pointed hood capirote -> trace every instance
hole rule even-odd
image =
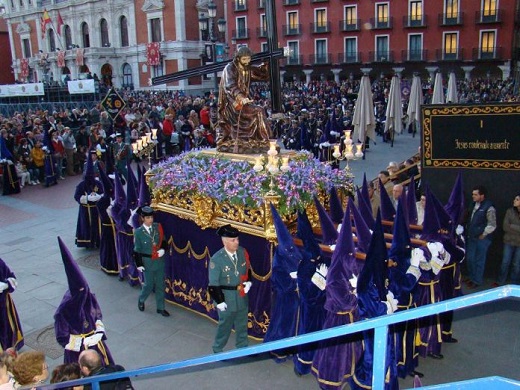
[[[128,175],[127,186],[127,192],[126,207],[130,210],[134,210],[138,205],[138,193],[137,180],[133,171],[131,168],[129,161],[127,164]]]
[[[301,211],[298,211],[297,228],[297,235],[303,242],[304,250],[309,254],[310,258],[316,259],[321,255],[321,250],[313,232],[312,226],[308,218],[307,214],[305,210]]]
[[[99,179],[102,184],[103,188],[103,193],[108,195],[111,199],[114,199],[114,187],[110,179],[106,173],[105,168],[104,170],[101,166],[99,169]]]
[[[395,216],[395,208],[393,205],[389,195],[385,188],[380,179],[379,178],[380,200],[380,208],[381,216],[382,220],[389,221],[393,221]]]
[[[456,229],[457,225],[462,223],[463,216],[465,209],[464,190],[462,176],[462,172],[459,171],[454,185],[450,194],[448,202],[444,207],[446,211],[450,216],[453,223],[453,229]],[[455,236],[454,230],[452,235]]]
[[[422,238],[429,241],[441,241],[446,236],[450,234],[453,230],[453,223],[450,216],[436,196],[432,192],[430,187],[427,187],[425,192],[426,194],[426,201],[423,225]]]
[[[58,241],[63,263],[64,266],[68,284],[71,295],[75,295],[81,291],[89,289],[88,283],[84,277],[78,265],[72,256],[69,250],[64,243],[60,237],[58,237]]]
[[[406,204],[407,218],[408,224],[416,225],[418,221],[418,217],[416,201],[415,184],[414,180],[410,180],[406,194]]]
[[[314,202],[318,213],[322,234],[322,243],[326,245],[331,245],[335,244],[338,237],[338,233],[336,228],[332,220],[321,203],[316,196],[314,198]]]
[[[270,206],[278,242],[273,260],[273,269],[275,267],[284,269],[288,273],[297,271],[298,265],[302,258],[301,252],[296,247],[294,243],[293,238],[279,214],[271,202]]]
[[[367,253],[370,243],[372,234],[364,219],[361,215],[358,209],[353,202],[349,201],[349,205],[352,212],[355,228],[356,226],[356,233],[358,244],[357,245],[361,252]]]
[[[341,223],[344,213],[343,208],[341,204],[341,202],[338,196],[336,188],[333,186],[330,190],[329,194],[330,214],[331,218],[334,223]]]
[[[392,243],[388,255],[388,257],[396,262],[398,267],[404,272],[408,269],[411,255],[411,243],[409,230],[404,211],[400,201],[398,204],[395,221],[394,220]]]

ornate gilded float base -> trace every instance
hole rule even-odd
[[[269,140],[248,140],[236,139],[238,140],[233,140],[217,141],[217,151],[223,153],[246,154],[255,154],[264,153],[269,150]]]

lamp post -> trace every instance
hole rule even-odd
[[[215,25],[214,21],[217,13],[217,5],[211,0],[208,5],[208,17],[199,17],[199,27],[202,32],[204,32],[208,29],[209,36],[209,40],[211,43],[211,63],[217,63],[216,52],[216,44],[218,40],[218,36],[215,35],[214,31]],[[220,34],[225,32],[226,26],[226,19],[220,18],[217,22],[218,33]],[[217,73],[215,70],[214,75],[214,91],[216,95],[218,92],[218,86]],[[204,53],[208,58],[207,53]],[[209,26],[207,25],[209,20]]]

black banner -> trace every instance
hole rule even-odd
[[[118,94],[116,90],[112,87],[108,92],[104,99],[103,99],[101,103],[102,107],[106,110],[113,120],[117,117],[126,105],[126,103],[122,97]]]
[[[505,104],[490,105],[430,105],[422,107],[423,127],[422,149],[423,153],[423,167],[446,168],[462,168],[520,170],[520,108],[520,104]]]

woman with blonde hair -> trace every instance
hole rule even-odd
[[[19,354],[13,365],[12,372],[17,383],[17,385],[30,387],[45,382],[49,375],[47,363],[46,364],[44,352],[39,351],[27,351]]]

